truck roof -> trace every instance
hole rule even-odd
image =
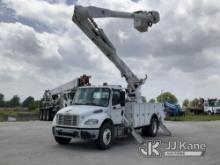
[[[93,85],[91,86],[83,86],[78,88],[104,88],[117,89],[125,89],[123,88],[119,85],[95,85],[97,86]]]

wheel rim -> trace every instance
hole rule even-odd
[[[153,133],[156,134],[157,130],[157,122],[155,121],[153,121],[152,126]]]
[[[108,128],[106,128],[103,133],[103,141],[105,145],[108,145],[111,141],[111,130]]]

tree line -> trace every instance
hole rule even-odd
[[[6,101],[5,99],[4,101],[4,94],[0,93],[0,108],[9,108],[22,107],[27,108],[32,110],[36,109],[39,105],[40,101],[36,100],[35,99],[34,97],[30,96],[29,96],[22,102],[19,96],[18,95],[14,95],[11,99]]]
[[[147,102],[154,103],[156,102],[161,103],[168,102],[173,104],[177,104],[178,102],[178,100],[176,96],[170,92],[164,92],[166,93],[162,93],[154,99],[154,98],[151,99]],[[185,108],[193,108],[202,109],[203,107],[204,99],[202,98],[194,98],[193,100],[185,99],[182,104],[182,107]]]
[[[148,101],[147,102],[146,98],[144,102],[154,103],[156,102],[161,103],[168,102],[173,104],[177,104],[178,102],[178,100],[176,96],[170,92],[165,92],[163,93],[162,93],[158,96],[156,98],[152,98]]]
[[[25,107],[31,109],[37,108],[39,106],[40,102],[41,101],[35,100],[35,98],[31,96],[28,96],[22,103],[20,98],[18,95],[14,95],[10,100],[6,101],[4,100],[4,96],[1,92],[0,94],[0,107],[8,107],[12,108],[17,107]],[[176,96],[170,92],[165,92],[163,93],[162,93],[158,96],[155,98],[153,98],[148,101],[147,101],[145,97],[143,99],[144,102],[148,102],[153,103],[157,102],[160,103],[168,102],[173,104],[177,104],[178,102],[178,100]],[[200,107],[204,100],[201,98],[196,98],[192,100],[185,99],[183,102],[182,107],[186,108],[189,107]]]
[[[182,107],[185,108],[192,108],[203,109],[203,107],[204,99],[202,98],[194,98],[194,99],[190,101],[191,100],[185,99],[183,102]]]

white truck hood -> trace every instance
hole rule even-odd
[[[92,113],[97,110],[105,109],[104,107],[96,106],[79,105],[73,105],[71,106],[65,107],[58,111],[57,114],[67,114],[65,113],[69,114],[78,115],[82,115]]]

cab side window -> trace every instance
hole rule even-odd
[[[116,105],[120,104],[121,99],[120,95],[121,96],[120,90],[113,90],[113,94],[112,103],[113,106]]]

